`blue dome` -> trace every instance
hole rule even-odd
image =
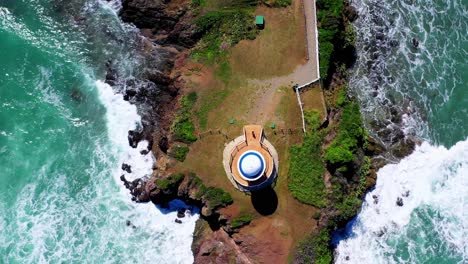
[[[245,153],[244,153],[239,160],[238,167],[240,173],[246,180],[251,181],[257,180],[257,179],[261,177],[264,172],[265,168],[265,163],[264,159],[261,155],[261,154],[256,151],[249,151]]]

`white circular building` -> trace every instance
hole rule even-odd
[[[238,190],[245,191],[255,191],[271,185],[275,180],[277,176],[278,166],[278,156],[276,151],[269,141],[265,138],[262,127],[257,125],[248,125],[244,127],[244,134],[228,144],[224,151],[224,158],[223,162],[226,173],[229,179]]]

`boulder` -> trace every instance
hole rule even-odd
[[[122,163],[121,169],[124,171],[126,171],[128,173],[132,173],[131,167],[132,166],[125,163]]]
[[[401,197],[398,197],[396,203],[397,206],[402,207],[404,205],[403,200]]]

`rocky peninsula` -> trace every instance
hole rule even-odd
[[[367,134],[360,117],[359,106],[347,91],[347,71],[354,63],[353,31],[350,24],[358,14],[348,3],[337,0],[317,1],[320,54],[320,74],[323,80],[311,86],[303,95],[305,104],[310,106],[306,111],[307,132],[303,134],[301,115],[292,83],[283,84],[281,77],[288,76],[300,66],[306,64],[307,50],[303,47],[306,36],[303,0],[240,1],[166,0],[123,0],[119,16],[124,22],[131,23],[140,29],[142,50],[146,60],[145,71],[139,79],[126,80],[124,98],[137,106],[142,119],[143,128],[128,133],[129,144],[135,147],[142,139],[150,142],[148,151],[152,151],[157,159],[152,177],[131,181],[121,178],[136,202],[152,202],[163,206],[173,199],[181,199],[187,203],[201,208],[201,217],[197,224],[192,247],[196,263],[282,263],[290,261],[296,263],[332,262],[331,232],[343,226],[358,212],[364,193],[375,185],[375,171],[387,162],[389,157],[403,157],[412,151],[414,143],[400,134],[399,138],[392,137],[391,144],[373,141]],[[235,190],[227,180],[221,162],[222,150],[225,143],[240,134],[242,125],[254,122],[264,125],[269,140],[279,149],[281,167],[279,179],[274,188],[246,195]],[[267,23],[264,31],[257,30],[252,22],[255,13],[265,15]],[[109,61],[106,82],[112,85],[119,81]],[[132,170],[123,164],[122,170]]]

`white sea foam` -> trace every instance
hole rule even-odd
[[[174,221],[177,217],[177,208],[190,208],[181,201],[172,201],[167,209],[158,208],[152,203],[141,204],[132,202],[130,194],[119,179],[122,171],[119,165],[124,161],[132,166],[132,173],[128,177],[140,177],[150,173],[154,160],[151,154],[142,155],[139,151],[128,146],[127,131],[136,128],[140,121],[134,106],[123,100],[122,96],[114,93],[109,85],[99,81],[96,84],[99,98],[106,108],[107,129],[109,141],[99,137],[92,141],[90,146],[79,146],[79,150],[72,149],[63,156],[49,156],[38,170],[34,171],[34,181],[26,184],[15,196],[15,211],[4,211],[8,206],[1,203],[8,200],[7,193],[0,193],[0,210],[8,213],[6,218],[0,217],[0,232],[11,235],[0,235],[0,257],[0,263],[53,263],[66,261],[72,263],[179,263],[184,264],[193,262],[191,247],[193,233],[199,214],[199,208],[191,208],[191,213],[181,219],[181,224]],[[63,160],[74,162],[86,162],[82,160],[74,160],[76,153],[89,152],[92,158],[83,171],[76,171],[74,166],[56,166]],[[141,142],[138,148],[146,148],[147,143]],[[72,142],[71,147],[76,147]]]
[[[337,247],[336,263],[421,263],[425,260],[437,259],[438,254],[443,254],[445,258],[450,256],[461,264],[468,260],[468,139],[458,143],[451,148],[436,147],[424,142],[415,152],[397,164],[388,165],[379,170],[375,189],[367,194],[361,210],[356,220],[350,223],[347,228],[348,238],[340,241]],[[408,253],[405,259],[395,257],[398,247],[402,244],[408,243]],[[402,199],[403,206],[397,206],[397,199]],[[416,236],[410,232],[417,232]],[[431,236],[426,235],[433,232]]]
[[[120,181],[120,175],[125,174],[127,179],[130,180],[151,176],[154,158],[151,152],[145,155],[141,155],[140,151],[147,148],[148,142],[142,140],[135,149],[129,146],[127,138],[128,131],[141,128],[141,118],[137,113],[137,107],[123,100],[122,94],[115,94],[109,85],[101,81],[97,81],[96,85],[98,89],[99,97],[102,102],[106,107],[107,111],[106,115],[108,122],[109,137],[120,153],[122,153],[120,163],[125,163],[131,166],[132,172],[130,173],[124,172],[119,169],[113,173],[114,178],[121,188],[121,192],[125,193],[128,199],[128,206],[132,207],[133,220],[135,224],[153,230],[154,239],[153,243],[162,245],[153,260],[157,258],[162,263],[189,263],[193,262],[193,256],[191,250],[191,242],[196,220],[198,219],[198,209],[195,209],[194,214],[185,221],[181,226],[174,222],[175,216],[175,212],[159,211],[151,203],[145,204],[140,204],[130,203],[130,198],[128,192],[123,186]],[[174,202],[172,206],[187,206],[178,202]],[[156,233],[162,229],[166,231],[161,235]]]

